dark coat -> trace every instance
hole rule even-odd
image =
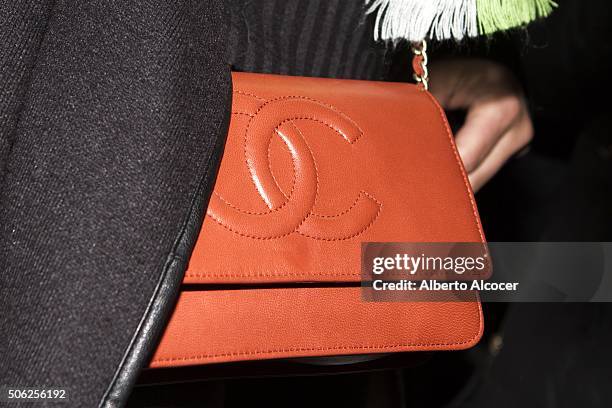
[[[70,406],[120,406],[124,401],[140,367],[145,365],[172,307],[214,180],[227,129],[231,100],[230,69],[225,57],[225,15],[219,0],[204,0],[173,2],[164,0],[130,1],[1,0],[0,5],[0,363],[0,385],[66,388]]]

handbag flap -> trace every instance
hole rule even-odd
[[[472,193],[443,112],[431,94],[411,84],[296,77],[233,72],[233,104],[230,128],[220,169],[201,232],[194,249],[184,283],[354,282],[360,280],[361,242],[485,242]]]

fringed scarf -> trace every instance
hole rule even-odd
[[[375,28],[374,36],[376,40],[391,40],[406,39],[410,41],[419,41],[425,39],[443,40],[448,39],[460,40],[464,38],[490,34],[497,31],[505,30],[523,25],[550,14],[557,5],[553,0],[366,0],[367,13],[376,13]]]

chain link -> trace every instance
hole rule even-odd
[[[416,82],[422,86],[424,90],[429,90],[429,75],[427,66],[428,62],[427,48],[427,44],[426,40],[422,40],[421,42],[413,44],[412,51],[414,55],[413,62],[414,78]]]

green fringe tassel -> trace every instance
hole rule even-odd
[[[551,0],[476,0],[478,27],[479,33],[485,35],[504,30],[524,25],[539,18],[548,16],[558,4]]]

